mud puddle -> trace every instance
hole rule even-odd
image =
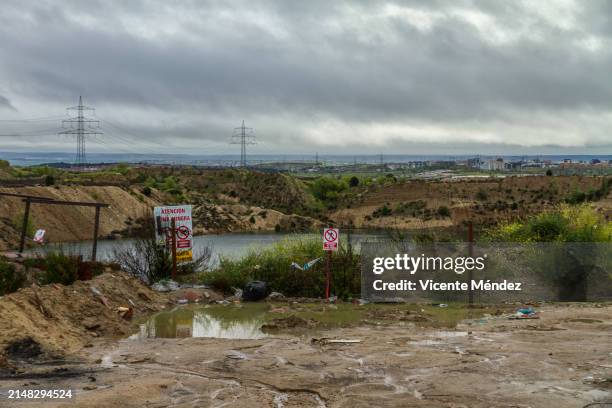
[[[246,304],[237,306],[207,305],[180,306],[172,310],[158,313],[139,325],[139,331],[129,337],[133,340],[156,338],[187,338],[191,337],[200,338],[249,339],[259,339],[267,336],[261,329],[265,321],[265,315],[269,308],[267,304]]]

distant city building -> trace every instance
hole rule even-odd
[[[481,168],[482,164],[483,164],[482,160],[478,157],[476,158],[472,158],[467,160],[467,166],[473,168]]]
[[[504,159],[500,157],[496,159],[494,159],[486,160],[485,162],[481,164],[481,169],[486,170],[493,171],[504,170]]]

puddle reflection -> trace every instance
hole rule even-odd
[[[234,339],[257,339],[266,337],[261,328],[264,323],[264,317],[267,310],[267,305],[255,304],[241,307],[231,306],[206,306],[180,307],[170,311],[158,313],[139,326],[139,332],[131,336],[130,339],[166,338],[207,337]]]

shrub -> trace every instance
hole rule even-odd
[[[437,211],[437,214],[442,217],[449,217],[451,216],[451,212],[449,208],[445,206],[440,206]]]
[[[311,186],[311,190],[314,196],[320,200],[325,202],[328,201],[335,201],[339,198],[339,193],[347,189],[347,185],[343,180],[339,180],[331,177],[319,177]]]
[[[167,176],[164,180],[161,186],[161,189],[166,192],[175,195],[180,195],[182,192],[180,187],[177,182],[172,176]]]
[[[358,178],[356,176],[352,176],[349,180],[349,186],[352,188],[359,186],[360,183]]]
[[[113,252],[113,257],[116,264],[120,265],[121,269],[148,284],[152,284],[160,280],[171,278],[172,270],[172,262],[171,251],[164,245],[159,245],[155,238],[154,222],[144,223],[141,237],[134,240],[131,246],[120,248],[115,248]],[[187,274],[203,270],[207,268],[212,254],[211,248],[206,247],[198,253],[194,253],[193,261],[181,264],[177,269],[179,274]]]
[[[518,242],[612,242],[612,222],[606,221],[604,217],[588,205],[584,204],[576,206],[563,205],[553,210],[536,215],[523,222],[518,222],[503,224],[488,232],[487,237],[495,241]]]
[[[544,246],[528,246],[531,250],[525,252],[534,268],[533,272],[541,278],[556,285],[559,300],[583,301],[587,300],[589,275],[593,279],[598,274],[597,285],[603,288],[612,287],[612,283],[605,267],[610,259],[608,246],[596,245],[569,245],[565,243],[589,243],[612,242],[612,222],[608,221],[588,205],[572,206],[563,205],[554,210],[543,213],[522,222],[516,222],[499,226],[489,233],[489,238],[495,241],[530,243],[554,243]]]
[[[7,262],[5,258],[0,258],[0,296],[2,296],[13,292],[17,290],[23,286],[26,280],[24,274],[16,269],[14,264]]]
[[[476,194],[476,198],[481,201],[485,201],[488,199],[488,195],[486,191],[484,189],[480,189]]]
[[[50,252],[46,254],[43,263],[44,272],[39,276],[39,283],[44,284],[59,283],[65,285],[69,285],[77,281],[79,261],[77,257],[67,255],[61,252]]]
[[[553,174],[552,170],[550,169],[549,168],[546,172],[546,176],[552,176]]]
[[[54,176],[50,175],[46,175],[45,178],[44,182],[46,186],[51,186],[55,184],[55,180]]]
[[[293,262],[302,265],[311,260],[326,256],[321,246],[319,237],[307,239],[291,240],[283,240],[271,247],[252,249],[246,256],[237,260],[221,257],[218,268],[211,272],[206,272],[201,275],[202,282],[224,292],[231,292],[233,287],[242,288],[249,280],[262,280],[267,282],[271,290],[280,292],[288,296],[322,297],[324,293],[325,284],[324,259],[310,269],[305,271],[290,267]],[[332,257],[332,290],[336,295],[345,296],[358,293],[360,289],[360,279],[359,256],[346,250],[343,246]]]
[[[386,204],[376,209],[372,214],[373,217],[383,217],[390,216],[393,212]]]
[[[150,197],[152,193],[152,191],[151,187],[147,186],[145,186],[142,190],[142,194],[148,197]]]

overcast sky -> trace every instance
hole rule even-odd
[[[3,0],[0,9],[0,130],[0,150],[72,151],[74,143],[70,137],[54,135],[68,106],[75,105],[80,94],[93,107],[105,133],[88,142],[88,151],[151,152],[209,154],[239,152],[239,146],[228,145],[233,128],[245,120],[258,137],[258,144],[249,150],[255,153],[379,153],[573,153],[612,154],[612,1],[377,1],[216,1],[45,1]],[[31,122],[8,122],[26,118],[42,118]]]

